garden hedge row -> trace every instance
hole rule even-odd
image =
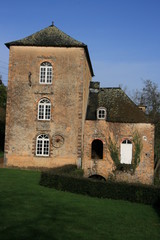
[[[42,172],[41,174],[40,185],[48,187],[58,189],[56,190],[68,191],[74,193],[80,194],[87,195],[100,198],[106,198],[126,200],[133,202],[155,205],[160,207],[160,188],[153,186],[144,185],[138,184],[132,184],[113,182],[106,182],[96,181],[91,179],[71,176],[63,174],[56,174],[55,172],[51,172],[47,171],[49,172]]]

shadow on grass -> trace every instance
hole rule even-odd
[[[160,220],[160,197],[153,206],[154,210],[155,210],[159,217],[159,222]]]

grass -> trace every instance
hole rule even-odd
[[[27,240],[31,239],[38,240],[52,239],[65,240],[106,240],[144,240],[160,240],[160,220],[157,214],[151,206],[115,200],[93,198],[85,196],[64,192],[56,191],[56,190],[43,187],[38,184],[41,172],[12,169],[0,169],[0,239],[5,240]]]

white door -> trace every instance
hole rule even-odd
[[[127,140],[124,140],[121,144],[121,163],[127,164],[131,164],[132,160],[132,145],[131,141]]]

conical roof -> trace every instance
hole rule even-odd
[[[11,47],[9,46],[31,46],[58,47],[81,47],[85,49],[86,53],[86,55],[89,65],[92,76],[94,76],[94,75],[90,58],[88,50],[87,45],[81,42],[76,40],[63,32],[64,31],[59,30],[56,26],[52,25],[35,33],[29,36],[22,39],[6,43],[5,45],[9,48]]]
[[[22,39],[10,42],[5,44],[7,47],[14,46],[48,46],[67,47],[82,47],[86,46],[85,44],[76,40],[63,32],[53,25],[50,26],[29,36]]]

